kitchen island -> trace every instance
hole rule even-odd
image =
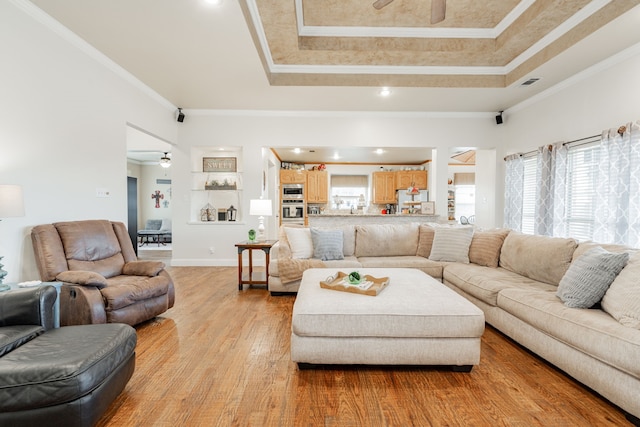
[[[362,224],[385,223],[404,223],[417,222],[421,223],[432,222],[441,222],[440,215],[410,214],[390,214],[368,213],[356,213],[352,214],[347,211],[343,213],[330,212],[332,213],[314,214],[308,214],[308,225],[311,227],[328,227],[337,226],[345,224]]]

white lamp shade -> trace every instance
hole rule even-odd
[[[250,202],[250,215],[259,216],[272,216],[272,204],[271,200],[267,199],[251,199]]]
[[[18,185],[0,185],[0,218],[15,217],[25,216],[22,187]]]

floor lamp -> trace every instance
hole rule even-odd
[[[265,241],[265,233],[264,216],[272,216],[272,203],[270,199],[260,199],[254,199],[250,200],[250,215],[255,216],[259,216],[258,237],[258,241]]]
[[[3,218],[24,216],[24,202],[23,198],[22,187],[17,185],[0,185],[0,220]],[[4,256],[0,256],[0,290],[4,290],[8,289],[8,285],[2,285],[3,280],[8,272],[2,269],[3,265],[1,261]]]

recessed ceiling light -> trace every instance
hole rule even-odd
[[[375,153],[376,154],[380,155],[384,153],[384,150],[380,148],[379,148],[374,151]]]
[[[223,0],[204,0],[204,2],[210,5],[217,6],[221,5]]]
[[[380,96],[385,97],[389,96],[391,93],[391,92],[390,88],[386,87],[382,87],[378,92]]]
[[[296,154],[299,154],[301,151],[301,149],[299,148],[294,148],[293,152]]]
[[[340,159],[340,157],[338,153],[339,152],[335,152],[333,156],[333,159],[336,160]]]

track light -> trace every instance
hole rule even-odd
[[[159,163],[161,167],[165,168],[169,168],[171,165],[171,160],[168,156],[168,152],[165,152],[163,157],[160,158]]]
[[[183,122],[185,118],[185,114],[182,112],[182,108],[178,108],[178,109],[176,112],[176,120],[181,123]]]

